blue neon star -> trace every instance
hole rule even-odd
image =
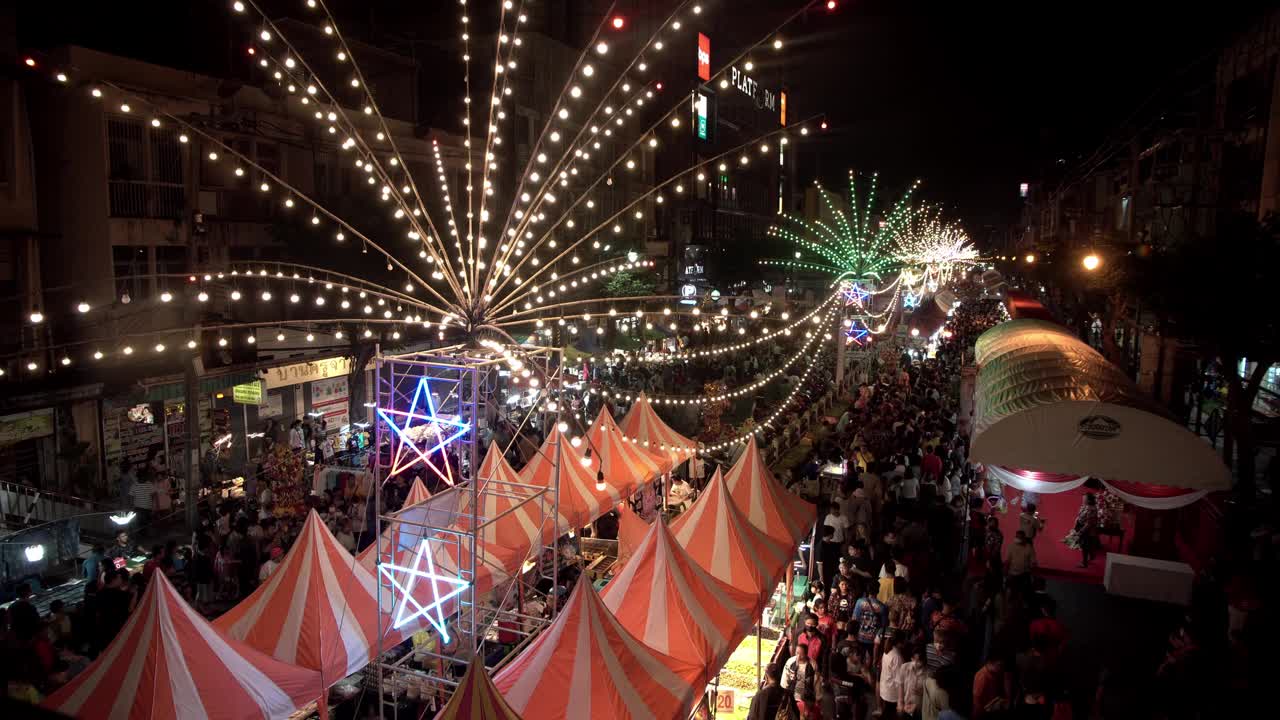
[[[419,460],[451,485],[453,481],[446,472],[442,472],[429,457],[470,431],[470,424],[459,420],[439,416],[429,385],[430,378],[422,377],[419,381],[407,412],[390,408],[377,408],[377,413],[397,435],[398,443],[388,478],[414,466]],[[425,450],[409,435],[409,431],[416,428],[429,428],[420,440],[436,437],[437,441],[433,446]],[[419,401],[425,397],[426,415],[418,412]],[[405,423],[399,426],[392,416],[403,418]],[[414,454],[406,460],[406,448]]]
[[[851,326],[846,330],[846,344],[856,344],[860,346],[865,344],[870,341],[870,330],[855,320]]]
[[[440,633],[444,643],[450,642],[442,607],[445,602],[462,594],[471,584],[462,578],[440,575],[436,571],[428,537],[421,540],[412,565],[407,567],[385,562],[379,565],[379,571],[401,595],[392,624],[392,629],[399,629],[418,617],[423,617]],[[433,600],[424,606],[412,593],[418,578],[430,581]],[[408,578],[406,584],[397,578],[397,573],[402,573]],[[441,594],[441,582],[453,587]],[[425,558],[427,566],[425,571],[420,568]],[[414,608],[413,612],[405,614],[411,604]]]
[[[914,309],[918,307],[920,300],[920,296],[913,293],[904,293],[903,298],[903,305],[904,309]]]
[[[862,308],[864,304],[871,294],[863,288],[857,283],[851,283],[844,286],[841,291],[844,298],[846,306],[851,305],[855,305]]]

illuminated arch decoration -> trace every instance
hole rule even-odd
[[[431,456],[468,433],[472,427],[467,422],[439,415],[429,384],[431,378],[424,377],[419,379],[412,399],[407,410],[378,407],[376,412],[395,434],[396,444],[389,478],[422,463],[449,485],[453,485],[452,473],[446,461],[442,471]],[[425,404],[426,413],[418,411],[420,403]],[[395,418],[403,419],[400,425]]]
[[[437,630],[445,643],[451,642],[445,622],[443,604],[460,595],[470,587],[471,583],[459,577],[438,574],[436,570],[429,538],[420,539],[420,544],[411,566],[402,566],[391,563],[381,563],[378,570],[391,584],[399,594],[392,628],[397,630],[419,617],[423,618]],[[414,587],[420,579],[430,582],[431,601],[424,606],[414,595]],[[441,583],[448,586],[442,593]],[[425,559],[426,569],[421,569]]]

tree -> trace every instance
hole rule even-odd
[[[603,283],[602,294],[607,297],[634,297],[652,295],[657,287],[651,273],[638,273],[627,271],[621,271],[609,276]]]
[[[1218,358],[1228,386],[1223,453],[1228,464],[1234,463],[1243,493],[1253,492],[1256,448],[1252,425],[1252,409],[1267,370],[1280,359],[1280,331],[1275,314],[1269,311],[1274,299],[1274,272],[1280,265],[1280,217],[1272,214],[1260,222],[1250,218],[1234,218],[1221,222],[1216,238],[1195,239],[1150,256],[1129,276],[1133,291],[1160,320],[1160,330],[1198,344],[1206,358]],[[1239,372],[1245,359],[1256,364],[1246,377]]]

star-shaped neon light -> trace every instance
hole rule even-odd
[[[869,328],[855,320],[846,330],[846,344],[856,344],[860,346],[870,343],[871,335]]]
[[[390,408],[377,408],[377,413],[395,433],[398,441],[388,479],[414,466],[420,461],[432,470],[449,485],[453,484],[450,468],[446,462],[443,472],[430,457],[470,431],[470,424],[459,420],[439,416],[429,384],[430,378],[423,377],[419,380],[407,411]],[[425,400],[426,414],[418,411],[419,404]],[[403,424],[398,424],[395,418],[403,418]],[[431,445],[425,449],[420,445]]]
[[[398,629],[419,617],[425,618],[440,634],[445,644],[450,641],[448,631],[444,620],[443,603],[462,594],[472,583],[458,577],[437,574],[428,538],[422,538],[412,565],[407,567],[389,563],[379,564],[379,571],[400,594],[392,624],[392,629]],[[430,582],[432,600],[424,606],[414,595],[414,588],[419,579]],[[441,583],[449,586],[442,594]],[[420,569],[425,558],[426,570]],[[398,578],[398,573],[404,577]]]
[[[919,305],[920,295],[908,292],[903,294],[902,300],[904,309],[916,309]]]
[[[845,283],[841,289],[841,293],[844,298],[846,306],[853,305],[862,308],[867,300],[871,294],[857,283]]]

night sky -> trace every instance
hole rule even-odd
[[[921,191],[926,200],[943,203],[970,228],[1016,216],[1018,182],[1035,179],[1060,158],[1071,168],[1121,126],[1156,90],[1180,83],[1211,82],[1214,61],[1210,54],[1253,16],[1254,7],[1238,3],[1216,4],[1213,11],[1180,12],[1171,4],[1144,1],[1049,3],[946,3],[911,0],[864,0],[842,3],[841,11],[829,19],[829,30],[790,50],[802,72],[788,77],[799,102],[824,105],[831,114],[833,128],[815,172],[835,182],[851,167],[882,172],[882,181],[902,187],[918,176],[925,181]],[[1147,106],[1157,113],[1163,96]]]
[[[974,233],[983,225],[1012,220],[1019,205],[1017,183],[1035,179],[1061,159],[1068,169],[1133,118],[1160,112],[1168,88],[1211,82],[1215,50],[1248,23],[1265,3],[1226,2],[1188,14],[1169,4],[1138,0],[1062,3],[946,3],[915,0],[842,0],[835,14],[819,8],[785,34],[787,46],[781,67],[797,117],[826,110],[833,126],[827,137],[802,156],[802,180],[818,176],[839,183],[849,168],[880,172],[885,188],[900,188],[922,177],[924,200],[942,203]],[[223,0],[137,0],[124,12],[119,4],[83,3],[73,13],[51,3],[21,3],[19,13],[20,44],[35,48],[75,43],[213,74],[227,74],[243,44]],[[333,2],[350,33],[400,42],[456,32],[455,2],[404,3],[375,0],[358,3]],[[731,3],[744,24],[769,18],[801,4],[798,0],[715,0]],[[301,2],[274,4],[283,12],[302,16]]]

